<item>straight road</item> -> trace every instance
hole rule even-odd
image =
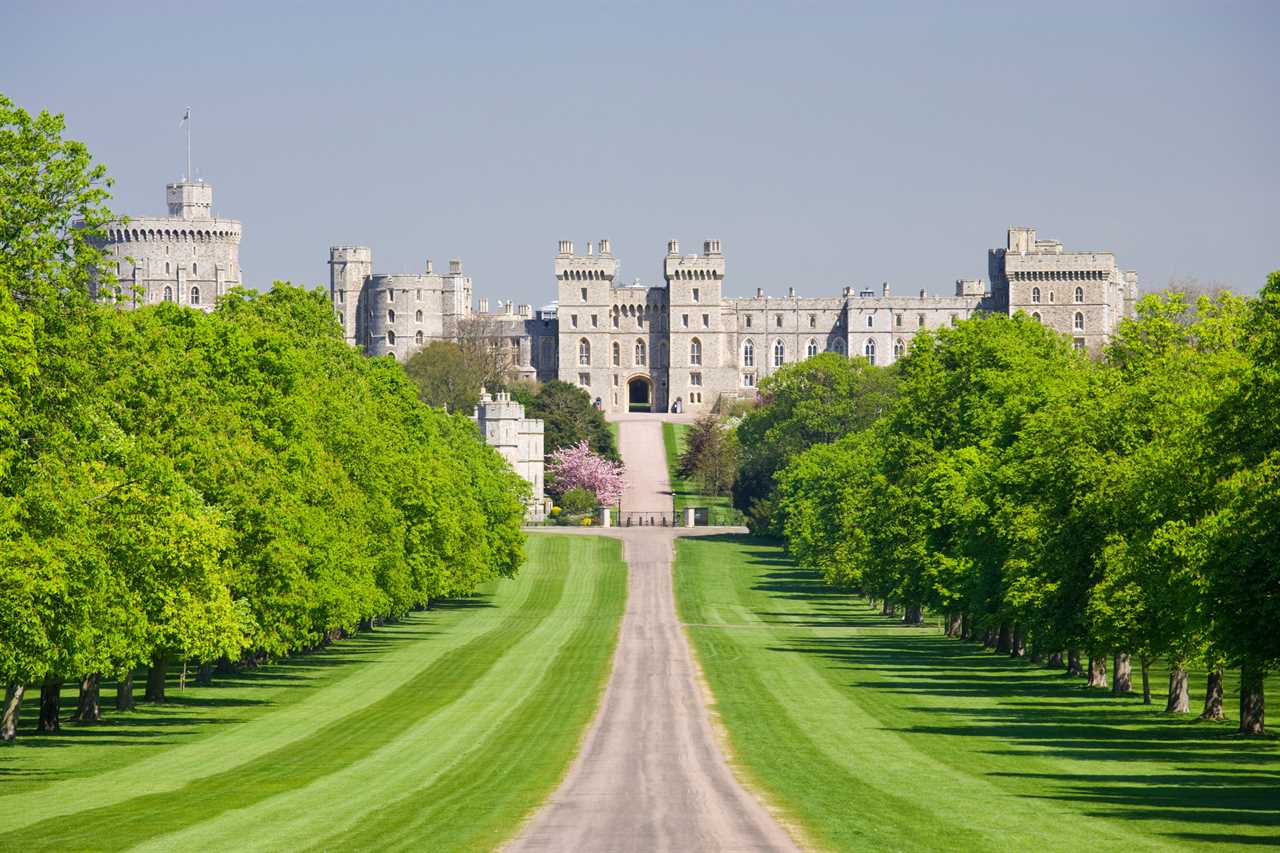
[[[509,851],[673,851],[757,850],[792,851],[798,848],[763,806],[738,783],[729,767],[712,728],[696,665],[676,614],[671,572],[675,531],[669,528],[633,528],[602,531],[622,538],[628,569],[628,598],[612,669],[600,709],[564,782],[509,847]],[[623,508],[638,511],[670,509],[670,498],[660,420],[656,415],[622,418],[619,443],[630,481]]]

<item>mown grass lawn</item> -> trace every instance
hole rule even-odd
[[[718,518],[717,523],[738,523],[739,519],[732,505],[731,497],[727,495],[717,496],[703,494],[695,482],[678,476],[677,471],[679,455],[683,452],[685,436],[691,425],[682,423],[663,422],[663,437],[668,469],[674,500],[674,507],[677,512],[683,511],[686,507],[706,507]]]
[[[536,534],[528,538],[529,559],[516,580],[496,582],[472,598],[449,602],[317,653],[180,692],[171,683],[169,704],[120,715],[111,710],[112,692],[104,691],[107,720],[98,726],[65,726],[59,735],[40,737],[23,730],[16,745],[0,750],[0,849],[367,849],[488,850],[514,833],[523,817],[540,804],[567,770],[607,678],[625,600],[626,572],[618,540]]]
[[[792,564],[779,547],[746,537],[677,540],[676,587],[679,607],[743,775],[821,846],[841,850],[1220,850],[1280,844],[1280,741],[1238,737],[1235,722],[1208,723],[1163,714],[1165,673],[1153,671],[1154,705],[1083,688],[1080,681],[943,636],[937,628],[905,628],[852,596],[826,588],[817,576]],[[1228,673],[1227,712],[1234,714],[1234,673]],[[1203,680],[1198,674],[1193,683],[1193,707],[1203,700]],[[1280,696],[1280,683],[1270,679],[1269,696]]]

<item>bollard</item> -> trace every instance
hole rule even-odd
[[[611,510],[607,507],[602,507],[600,511],[600,527],[607,528],[611,527]]]

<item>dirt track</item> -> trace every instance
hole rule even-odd
[[[730,770],[713,732],[692,655],[676,615],[671,575],[674,533],[669,527],[610,531],[622,539],[629,569],[628,600],[613,667],[601,707],[565,780],[508,849],[514,851],[634,851],[797,850],[795,844],[755,798],[741,787]],[[631,485],[622,502],[633,511],[670,509],[660,421],[651,416],[623,419],[619,442]]]

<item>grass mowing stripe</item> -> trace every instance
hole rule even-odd
[[[417,613],[370,634],[362,634],[317,653],[292,658],[259,670],[218,677],[213,687],[171,692],[169,705],[142,705],[132,713],[118,714],[108,709],[105,723],[89,727],[67,726],[62,735],[24,739],[10,755],[0,754],[0,775],[9,777],[0,793],[0,833],[75,811],[105,807],[143,794],[178,790],[195,778],[212,775],[279,749],[387,695],[433,661],[448,655],[524,602],[533,586],[524,578],[487,585],[491,590],[469,599],[446,602],[426,613]],[[41,777],[58,780],[44,785],[24,785],[21,780]],[[57,797],[42,792],[54,784]],[[39,748],[57,744],[57,750]]]
[[[502,721],[502,737],[489,738],[429,785],[414,791],[395,803],[375,811],[351,831],[327,837],[314,849],[352,849],[375,837],[382,849],[421,849],[425,837],[434,851],[491,849],[513,835],[523,817],[540,804],[562,778],[597,707],[609,673],[626,599],[626,571],[618,540],[580,538],[574,542],[590,543],[590,554],[575,554],[574,565],[590,567],[574,573],[574,578],[593,585],[592,594],[574,616],[575,629],[543,671],[540,681]]]
[[[813,573],[796,568],[776,546],[743,537],[679,541],[676,571],[678,603],[737,755],[748,776],[777,798],[818,840],[836,849],[1081,848],[1171,849],[1280,843],[1280,754],[1274,742],[1235,738],[1230,727],[1164,715],[1132,698],[1085,690],[1061,675],[942,637],[936,629],[907,628],[824,586]],[[746,624],[761,630],[731,630]]]
[[[563,590],[564,577],[554,572],[537,575],[529,602],[444,659],[435,662],[383,698],[282,749],[267,754],[225,772],[195,780],[177,791],[140,796],[112,806],[81,811],[26,827],[19,833],[0,834],[0,847],[16,846],[58,849],[119,849],[284,792],[324,774],[335,772],[391,739],[424,715],[453,701],[467,687],[442,677],[451,669],[461,667],[475,671],[485,669],[521,640],[551,613]]]

